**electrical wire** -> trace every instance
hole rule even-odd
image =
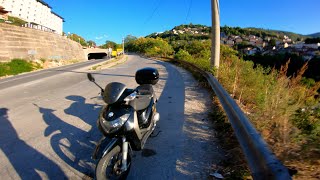
[[[190,0],[189,6],[186,17],[185,21],[187,24],[187,21],[189,17],[190,12],[193,0]]]
[[[144,25],[146,25],[153,17],[155,13],[159,8],[161,3],[161,0],[158,0],[158,4],[157,4],[152,12],[149,17],[145,20]],[[155,3],[156,5],[156,2]]]

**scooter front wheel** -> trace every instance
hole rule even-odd
[[[120,146],[115,146],[112,150],[99,160],[99,161],[96,168],[96,179],[99,180],[108,180],[121,179],[125,179],[128,175],[130,168],[131,164],[131,160],[130,153],[128,153],[128,156],[127,161],[128,167],[126,171],[122,171],[121,168],[122,156],[122,152]]]

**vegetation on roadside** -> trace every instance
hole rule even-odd
[[[8,21],[10,21],[12,25],[21,26],[25,25],[27,22],[19,18],[11,16],[8,16]]]
[[[122,44],[118,44],[112,41],[107,40],[104,45],[102,45],[98,47],[104,49],[111,48],[114,50],[123,48],[122,47]]]
[[[38,63],[33,62],[24,60],[22,59],[14,59],[9,62],[1,62],[0,65],[0,77],[3,76],[12,75],[16,75],[24,72],[28,72],[32,71],[36,69],[40,69],[41,67],[42,66]]]
[[[40,69],[45,69],[54,67],[67,65],[82,62],[79,60],[49,60],[42,58],[38,60],[29,61],[24,59],[12,59],[11,61],[7,62],[0,62],[0,77],[5,76],[15,75],[26,72],[29,72]]]
[[[215,71],[219,81],[237,102],[268,143],[277,156],[287,165],[298,170],[298,177],[302,178],[319,177],[319,172],[314,170],[320,163],[320,112],[319,95],[317,91],[320,87],[320,83],[312,79],[303,77],[308,68],[308,64],[301,64],[300,67],[293,72],[289,67],[295,64],[295,59],[289,59],[283,64],[280,63],[278,69],[260,65],[251,61],[247,61],[243,60],[237,51],[222,44],[221,53],[220,68]],[[144,55],[158,57],[173,57],[178,60],[185,60],[195,64],[205,70],[215,72],[210,66],[210,49],[211,45],[209,40],[201,40],[189,39],[186,43],[157,38],[140,38],[133,40],[126,44],[127,50],[144,54]]]
[[[142,37],[132,41],[126,45],[128,51],[140,53],[148,56],[159,57],[168,57],[174,53],[173,49],[170,44],[166,41],[160,38],[155,38],[157,39],[151,38],[146,38]]]
[[[72,40],[79,43],[83,46],[88,46],[88,42],[82,37],[81,36],[74,33],[70,33],[72,34],[68,34],[67,37]]]

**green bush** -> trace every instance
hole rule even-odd
[[[27,22],[19,18],[11,16],[8,16],[8,20],[11,21],[13,25],[21,26],[26,24]]]
[[[192,57],[188,52],[188,51],[181,49],[174,55],[174,58],[180,60],[184,60],[189,61],[193,59]]]
[[[129,51],[136,52],[144,54],[148,56],[165,57],[167,57],[173,54],[173,48],[168,43],[168,42],[160,38],[155,39],[153,38],[139,38],[135,40],[131,43],[131,45]]]
[[[20,73],[27,72],[29,72],[33,70],[39,67],[37,67],[32,63],[22,59],[14,59],[9,62],[5,63],[0,63],[0,76],[11,75],[16,75]]]
[[[309,136],[310,138],[314,138],[318,140],[320,137],[320,107],[316,107],[312,108],[310,107],[306,107],[308,108],[302,108],[297,110],[292,119],[292,121],[296,127],[300,129],[302,134],[305,135]]]

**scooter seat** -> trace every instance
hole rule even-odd
[[[136,90],[137,90],[137,94],[140,95],[153,95],[154,91],[152,85],[150,84],[145,84],[138,86]]]

